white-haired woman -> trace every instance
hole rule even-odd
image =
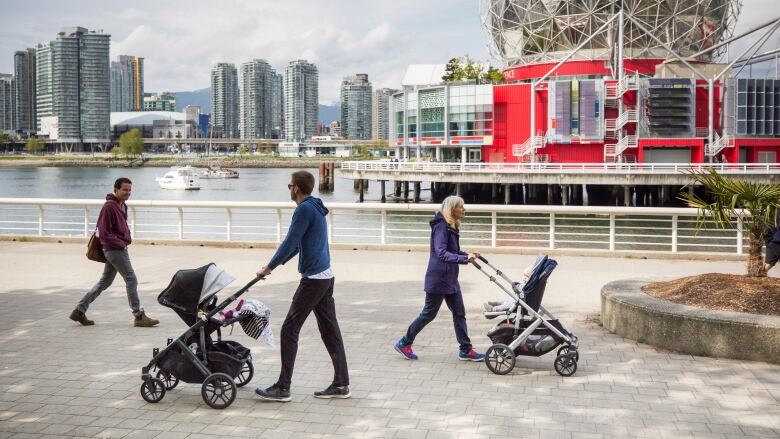
[[[460,250],[459,239],[459,227],[465,215],[464,199],[457,196],[449,196],[443,202],[440,210],[430,222],[431,232],[429,261],[425,277],[425,304],[419,316],[412,322],[404,336],[395,343],[394,347],[405,359],[414,360],[418,358],[412,349],[413,341],[418,333],[435,318],[444,301],[452,313],[456,337],[459,344],[459,359],[466,361],[482,361],[485,356],[474,350],[468,336],[465,315],[465,309],[458,278],[460,264],[465,264],[478,257],[479,253],[466,253]]]

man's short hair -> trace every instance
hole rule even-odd
[[[114,184],[114,189],[115,191],[121,188],[123,184],[127,183],[132,185],[132,181],[128,178],[124,177],[117,178]]]
[[[304,170],[303,170],[292,173],[292,184],[298,187],[300,191],[306,195],[310,195],[313,190],[315,182],[315,178],[312,174]]]

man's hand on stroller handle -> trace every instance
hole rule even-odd
[[[477,259],[481,257],[480,253],[478,252],[473,252],[468,254],[468,262],[472,262]]]
[[[268,266],[264,266],[256,273],[258,277],[262,279],[270,275],[271,274],[271,270]]]

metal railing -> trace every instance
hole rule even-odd
[[[530,155],[536,151],[534,150],[544,147],[546,143],[547,137],[540,130],[536,136],[532,136],[527,139],[523,144],[519,145],[513,145],[513,155],[519,157]]]
[[[464,247],[566,249],[645,252],[742,253],[745,239],[740,221],[734,230],[705,229],[696,234],[694,209],[610,207],[467,205],[468,214],[461,229],[461,243]],[[130,231],[135,238],[159,240],[226,241],[261,243],[279,243],[283,238],[295,206],[289,202],[201,202],[132,200],[128,202]],[[355,245],[428,245],[430,229],[428,222],[439,206],[434,204],[328,203],[328,234],[331,243]],[[0,234],[16,236],[87,237],[93,232],[102,200],[0,198]]]
[[[772,163],[693,163],[689,164],[673,163],[543,163],[536,162],[494,163],[428,162],[418,161],[396,162],[376,160],[377,161],[352,161],[342,162],[341,169],[345,171],[421,172],[480,173],[569,173],[574,174],[585,173],[604,174],[676,174],[696,170],[705,170],[714,169],[720,173],[729,174],[780,174],[780,164]]]

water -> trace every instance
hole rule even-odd
[[[98,168],[44,167],[39,168],[0,168],[0,197],[17,198],[48,198],[103,199],[108,192],[113,192],[113,182],[120,177],[130,178],[133,182],[133,193],[131,199],[140,200],[221,201],[290,201],[288,186],[291,173],[298,169],[270,168],[239,168],[240,179],[202,179],[200,191],[183,191],[160,189],[154,177],[163,175],[169,168]],[[335,188],[333,192],[320,194],[316,186],[313,194],[327,202],[358,202],[358,194],[353,188],[353,181],[339,177],[336,170]],[[363,199],[368,202],[380,200],[380,184],[372,182]],[[318,178],[318,169],[306,169]]]
[[[0,198],[103,199],[117,177],[128,177],[134,182],[132,200],[222,201],[289,201],[288,182],[295,169],[265,168],[241,168],[239,179],[201,180],[202,189],[195,192],[160,189],[154,177],[164,175],[168,168],[47,168],[0,168]],[[254,242],[274,242],[285,232],[293,209],[284,209],[278,230],[276,210],[260,209],[233,209],[230,228],[226,209],[188,208],[183,211],[184,228],[181,235],[184,240],[222,240],[229,239]],[[648,250],[671,251],[671,217],[652,217],[628,215],[615,218],[615,249],[644,252]],[[550,241],[550,217],[544,213],[497,213],[495,241],[498,247],[548,248]],[[607,250],[609,246],[610,219],[603,215],[556,215],[555,248],[583,248]],[[381,215],[377,212],[360,210],[333,212],[333,243],[377,244],[381,242]],[[85,210],[78,206],[46,206],[43,234],[51,236],[85,236],[94,229],[99,206],[87,208],[88,224],[84,224]],[[389,244],[428,244],[430,230],[428,222],[435,208],[429,212],[388,211],[386,221],[385,242]],[[678,226],[679,251],[735,252],[735,231],[706,230],[696,235],[694,219],[681,217]],[[148,239],[179,239],[178,212],[175,208],[136,208],[136,237]],[[39,213],[37,206],[0,206],[0,234],[38,235]],[[491,246],[491,214],[473,212],[468,214],[461,231],[461,244]],[[314,195],[326,202],[355,202],[359,199],[351,180],[339,178],[337,173],[334,191],[320,194],[315,186]],[[372,181],[365,197],[366,202],[379,202],[381,185]],[[422,195],[424,203],[431,193],[424,191]],[[316,177],[318,169],[309,169]]]

